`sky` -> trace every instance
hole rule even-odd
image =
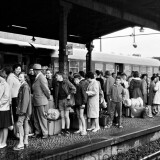
[[[137,44],[137,48],[135,48],[133,47],[133,43],[134,39],[133,36],[126,36],[127,35],[132,35],[133,33],[133,28],[130,27],[107,35],[103,36],[101,41],[102,51],[103,52],[114,54],[130,55],[135,54],[140,54],[142,58],[143,57],[160,57],[160,37],[160,32],[157,31],[152,29],[146,28],[144,28],[144,32],[140,32],[140,27],[135,27],[135,43]],[[100,51],[100,39],[98,39],[93,41],[94,46],[94,50],[99,51]],[[152,34],[150,35],[138,35],[140,34]],[[127,37],[116,37],[118,36],[125,36]],[[159,33],[159,34],[153,34],[155,33]],[[110,37],[115,37],[113,38],[108,38]]]

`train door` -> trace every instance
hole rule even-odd
[[[122,73],[123,71],[123,64],[117,63],[115,65],[115,71],[116,75],[118,75]]]

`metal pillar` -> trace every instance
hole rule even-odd
[[[65,3],[61,1],[60,2],[60,9],[59,24],[60,27],[58,28],[60,29],[59,32],[59,70],[60,72],[64,72],[66,75],[68,72],[68,55],[66,53],[67,37],[67,19],[69,11],[71,8],[71,6],[66,3]]]
[[[86,44],[86,47],[88,51],[86,55],[86,72],[92,71],[92,67],[91,63],[92,59],[92,52],[94,47],[93,42],[90,42]]]

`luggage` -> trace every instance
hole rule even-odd
[[[78,115],[74,112],[70,113],[70,129],[79,130],[79,122],[77,116]],[[89,118],[88,121],[86,116],[85,115],[86,128],[90,128],[90,123],[91,123]]]
[[[54,121],[48,121],[48,135],[52,136],[53,135],[59,134],[61,131],[62,126],[61,121],[61,119],[58,119]]]
[[[130,117],[131,115],[131,111],[130,107],[127,107],[126,105],[125,110],[125,117]]]
[[[99,122],[100,126],[104,127],[108,125],[109,123],[109,116],[105,111],[101,111],[100,114],[99,118]]]
[[[77,116],[77,114],[73,112],[71,113],[70,113],[69,117],[70,115],[70,129],[78,130],[79,128],[79,124]]]

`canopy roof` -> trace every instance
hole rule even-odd
[[[160,30],[160,0],[96,0],[24,0],[26,1],[18,0],[13,1],[7,0],[1,0],[0,11],[0,19],[1,21],[0,30],[3,31],[22,34],[40,37],[59,40],[59,26],[60,4],[64,4],[70,8],[68,19],[68,41],[82,43],[86,43],[92,40],[121,29],[128,27],[137,25],[140,26],[148,27],[153,29]]]

